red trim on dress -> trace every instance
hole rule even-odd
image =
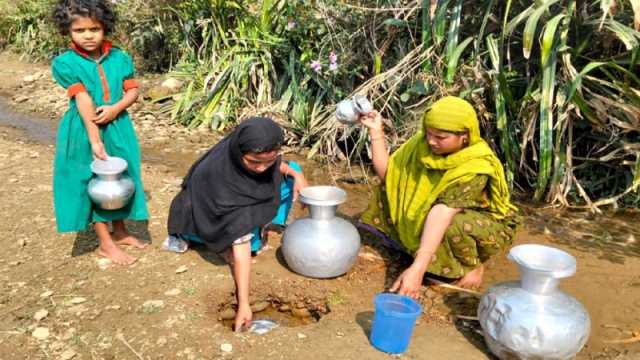
[[[92,59],[87,51],[79,46],[74,42],[72,42],[70,46],[72,50],[73,50],[80,55],[86,58],[88,58],[92,60],[96,59]],[[101,58],[107,55],[113,47],[112,42],[108,40],[104,40],[102,44],[101,54]]]
[[[139,84],[137,80],[133,79],[127,79],[123,81],[123,91],[125,92],[131,89],[140,87],[139,86]]]
[[[102,85],[103,93],[103,101],[107,103],[110,101],[110,91],[105,72],[101,63],[97,63],[97,67],[101,81]]]
[[[85,92],[86,92],[86,90],[85,86],[81,83],[76,83],[68,87],[67,92],[68,96],[71,98],[75,97],[78,93]]]

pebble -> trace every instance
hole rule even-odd
[[[87,301],[85,298],[81,297],[76,297],[70,300],[71,305],[72,304],[79,304],[83,303]]]
[[[298,333],[297,336],[300,340],[301,339],[307,338],[307,336],[306,335],[302,333]]]
[[[22,239],[17,240],[17,246],[21,248],[26,246],[26,240],[24,238],[20,238]]]
[[[220,345],[220,347],[221,351],[225,353],[231,353],[233,351],[233,347],[232,344],[226,343],[224,343]]]
[[[60,360],[69,360],[75,357],[76,356],[76,352],[73,350],[69,349],[69,350],[64,351],[59,357]]]
[[[176,296],[180,294],[181,292],[181,290],[176,288],[169,290],[164,293],[164,295],[169,296]]]
[[[185,265],[183,265],[179,267],[175,270],[176,275],[177,274],[178,274],[186,272],[188,269],[189,268]]]
[[[52,294],[53,296],[53,291],[49,291],[51,290],[43,292],[40,296],[42,298],[47,298],[51,296]]]
[[[251,311],[254,313],[260,312],[265,310],[268,306],[269,308],[270,303],[265,301],[259,301],[261,302],[257,302],[251,305]]]
[[[45,309],[40,309],[42,310],[38,310],[34,315],[34,319],[37,321],[39,321],[47,317],[48,315],[48,311]]]
[[[32,332],[32,336],[37,339],[40,340],[44,340],[48,338],[50,334],[49,331],[49,329],[44,327],[38,327]]]
[[[236,315],[236,311],[235,310],[231,308],[227,308],[219,313],[218,318],[220,320],[229,320],[234,319]]]
[[[280,306],[278,310],[281,312],[287,312],[291,311],[291,306],[287,304],[282,304],[284,305]]]
[[[162,300],[149,300],[145,302],[144,302],[142,306],[146,308],[147,307],[151,307],[160,308],[164,307],[164,301]]]
[[[112,260],[111,260],[107,258],[99,258],[97,262],[98,266],[101,270],[105,270],[106,269],[112,264]]]
[[[311,317],[311,314],[308,309],[304,308],[294,308],[291,310],[291,314],[295,317],[302,318],[306,318]]]

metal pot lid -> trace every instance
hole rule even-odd
[[[95,159],[91,164],[91,168],[92,172],[98,175],[113,175],[121,173],[125,171],[128,166],[127,161],[121,158],[117,157],[109,157],[105,160]]]
[[[316,206],[335,206],[343,203],[346,199],[347,195],[345,191],[335,186],[309,186],[300,191],[300,201],[305,204]]]
[[[577,269],[576,259],[571,255],[566,252],[553,247],[535,244],[524,244],[513,247],[508,254],[508,258],[526,270],[545,273],[554,278],[564,278],[574,275]]]

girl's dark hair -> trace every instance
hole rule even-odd
[[[105,35],[110,34],[114,28],[116,20],[116,16],[106,0],[61,0],[54,8],[53,15],[53,19],[61,34],[65,35],[69,34],[71,24],[76,16],[93,18],[100,22],[103,26]]]

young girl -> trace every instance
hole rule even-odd
[[[374,169],[383,182],[362,218],[367,227],[380,235],[393,247],[411,254],[414,258],[413,264],[401,274],[390,289],[415,298],[419,296],[424,274],[428,272],[451,279],[459,279],[459,285],[465,287],[478,287],[482,281],[485,261],[511,244],[516,232],[517,221],[500,161],[480,135],[479,125],[474,108],[467,102],[457,97],[446,97],[433,104],[424,116],[421,130],[389,157],[386,149],[381,115],[374,111],[360,120],[369,130],[372,146]]]
[[[148,216],[140,174],[140,151],[131,121],[126,109],[134,103],[138,96],[138,84],[134,78],[134,68],[131,58],[124,52],[114,47],[105,38],[113,29],[116,18],[105,0],[62,0],[54,8],[54,19],[61,33],[71,37],[70,49],[53,59],[52,70],[54,79],[66,89],[70,100],[69,107],[58,128],[56,151],[54,163],[54,203],[58,232],[73,232],[83,230],[92,222],[99,240],[99,255],[109,258],[116,264],[129,265],[137,259],[120,249],[118,245],[126,245],[143,248],[144,244],[128,233],[123,220],[146,220]],[[120,157],[128,162],[128,174],[135,183],[134,197],[127,206],[119,210],[103,210],[93,205],[87,193],[87,184],[93,176],[89,166],[94,158],[105,160],[108,155]],[[113,234],[109,234],[108,221],[113,223]]]
[[[181,192],[172,200],[168,222],[169,237],[164,247],[171,250],[182,248],[170,244],[186,240],[205,243],[212,251],[224,254],[230,260],[236,285],[236,294],[238,306],[235,322],[236,331],[250,325],[252,317],[249,301],[249,285],[252,243],[256,244],[259,239],[260,229],[269,223],[284,224],[290,205],[301,189],[307,186],[306,179],[295,164],[282,161],[279,151],[284,139],[281,128],[269,118],[254,117],[243,122],[235,128],[233,132],[214,146],[192,166],[183,182]]]

